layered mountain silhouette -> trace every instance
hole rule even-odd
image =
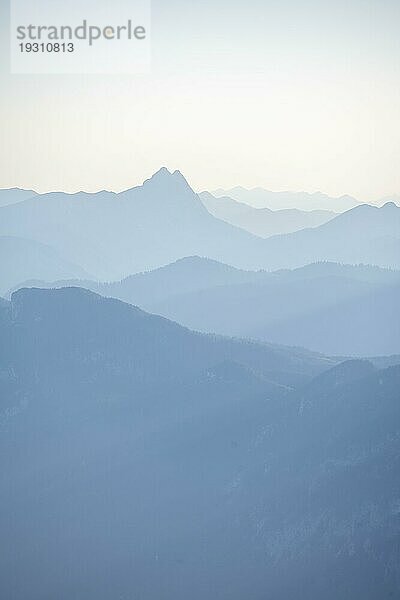
[[[371,267],[322,263],[312,264],[302,268],[271,273],[263,271],[256,272],[239,270],[207,259],[189,257],[154,271],[131,276],[121,281],[107,284],[75,280],[46,283],[42,281],[25,282],[25,286],[58,288],[72,285],[87,288],[105,296],[115,297],[171,319],[199,331],[259,339],[292,346],[300,346],[328,354],[366,356],[400,354],[400,322],[398,318],[398,306],[400,298],[400,272]]]
[[[316,228],[303,230],[287,235],[275,236],[264,241],[265,249],[273,264],[273,268],[293,268],[321,260],[326,260],[354,264],[373,264],[381,266],[398,268],[400,264],[400,235],[400,209],[395,203],[387,203],[381,208],[368,205],[360,205],[340,215],[328,222]]]
[[[328,221],[334,217],[335,213],[331,211],[321,210],[303,211],[294,208],[290,209],[276,210],[272,210],[268,208],[256,208],[224,196],[218,198],[207,192],[200,193],[201,200],[209,212],[216,217],[225,221],[235,226],[243,228],[253,234],[264,238],[279,234],[290,233],[302,229],[312,227],[316,227]]]
[[[264,189],[260,187],[249,189],[239,186],[229,189],[218,189],[212,192],[213,196],[218,197],[227,197],[256,208],[268,208],[272,210],[291,209],[295,209],[307,211],[320,210],[324,210],[336,212],[343,212],[351,209],[360,204],[358,200],[348,195],[337,197],[331,197],[320,192],[311,193],[303,192],[294,192],[290,191],[276,192]]]
[[[18,338],[28,363],[30,359],[29,350],[32,346],[32,360],[38,366],[41,354],[45,360],[42,365],[47,383],[50,376],[56,383],[58,376],[70,378],[65,370],[63,376],[55,367],[71,360],[71,369],[77,369],[85,378],[91,370],[97,371],[96,378],[107,379],[110,387],[123,385],[124,381],[132,378],[145,386],[152,387],[171,381],[180,383],[214,365],[228,361],[234,361],[259,372],[264,377],[271,374],[271,383],[287,385],[298,373],[301,379],[313,375],[326,367],[326,359],[316,354],[301,350],[296,350],[194,333],[179,325],[161,317],[148,314],[136,307],[111,298],[104,298],[90,291],[79,288],[65,288],[54,290],[24,288],[14,293],[11,298],[10,335],[17,324],[20,334]],[[79,359],[81,351],[94,352],[110,358],[110,372],[106,375],[103,365],[98,373],[99,362],[93,354],[93,364]],[[116,360],[125,363],[125,373],[113,372],[113,365]],[[51,358],[46,355],[48,348],[60,348]],[[131,387],[127,387],[125,392],[128,398],[132,393]],[[19,348],[15,340],[11,347]],[[76,355],[74,348],[81,348]]]
[[[219,286],[263,280],[270,277],[269,273],[262,271],[257,272],[238,269],[210,259],[195,256],[180,259],[170,264],[157,269],[132,275],[119,281],[106,283],[85,279],[69,279],[50,281],[35,279],[25,281],[9,291],[8,295],[22,287],[56,288],[69,287],[79,287],[88,289],[104,296],[114,297],[132,304],[144,307],[150,305],[155,302],[164,301],[169,298],[214,287]]]
[[[367,361],[339,362],[311,352],[199,334],[130,305],[74,287],[55,290],[22,289],[0,304],[0,423],[2,508],[0,522],[4,543],[0,565],[2,596],[16,600],[56,597],[63,600],[81,596],[103,600],[113,597],[174,600],[211,598],[299,600],[299,593],[310,600],[357,598],[376,600],[395,598],[399,591],[397,462],[399,455],[399,366],[382,369]]]
[[[144,306],[149,310],[165,316],[200,331],[213,331],[223,334],[261,339],[294,346],[301,346],[329,354],[369,356],[400,352],[400,321],[398,317],[398,307],[400,300],[400,272],[361,267],[334,265],[328,263],[308,266],[294,271],[286,271],[270,274],[261,272],[250,277],[246,283],[220,285],[192,292],[170,295],[164,299],[150,298]]]
[[[285,235],[274,236],[264,240],[211,215],[180,173],[162,169],[141,186],[118,194],[108,192],[68,194],[56,193],[40,195],[0,209],[0,235],[22,238],[50,246],[68,261],[101,280],[116,280],[137,272],[156,268],[187,256],[196,255],[207,257],[244,269],[268,269],[293,268],[322,260],[350,263],[369,263],[383,266],[398,267],[400,263],[400,243],[399,208],[392,202],[379,209],[363,205],[342,214],[321,226]]]
[[[50,245],[64,256],[100,279],[115,279],[135,272],[157,267],[188,255],[197,254],[221,259],[225,262],[246,265],[262,262],[262,240],[211,216],[179,172],[171,173],[166,169],[162,169],[141,186],[118,194],[103,192],[95,194],[80,193],[71,195],[60,193],[45,194],[1,209],[0,233],[22,237]]]

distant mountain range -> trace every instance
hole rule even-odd
[[[400,322],[397,315],[400,298],[400,272],[371,267],[318,263],[292,271],[264,272],[241,271],[207,259],[190,257],[154,271],[131,276],[119,282],[104,284],[87,280],[62,280],[49,283],[34,280],[23,283],[29,287],[52,287],[78,286],[137,305],[150,312],[162,315],[196,330],[256,339],[294,346],[300,346],[328,354],[368,356],[400,353]]]
[[[8,297],[13,292],[22,287],[35,287],[51,289],[66,287],[79,287],[88,289],[102,295],[117,298],[128,303],[144,307],[156,302],[164,301],[168,298],[182,294],[200,291],[211,287],[262,280],[266,277],[270,277],[270,273],[240,270],[210,259],[193,256],[184,258],[165,266],[151,271],[135,274],[116,282],[104,283],[86,279],[66,279],[55,281],[35,280],[37,279],[27,280],[9,290]]]
[[[320,226],[270,238],[264,240],[211,215],[180,173],[162,169],[142,186],[117,194],[108,192],[68,194],[54,193],[40,195],[0,208],[0,236],[21,238],[49,246],[65,261],[80,268],[100,280],[117,280],[133,273],[156,268],[187,256],[197,255],[220,261],[242,269],[268,269],[293,268],[323,260],[348,263],[368,263],[396,268],[400,266],[400,209],[392,202],[380,208],[361,205],[338,216]],[[40,265],[36,268],[32,265],[30,278],[41,278]],[[11,288],[21,282],[16,277],[7,283]],[[13,253],[5,257],[12,272]]]
[[[83,597],[104,600],[136,596],[144,600],[173,600],[215,598],[234,600],[269,598],[280,600],[306,600],[361,598],[376,600],[394,598],[399,595],[398,522],[399,393],[400,367],[359,360],[342,362],[309,352],[199,334],[114,299],[106,299],[80,288],[54,290],[22,289],[14,293],[10,302],[0,302],[0,443],[2,459],[0,528],[4,542],[0,564],[2,596],[16,600],[56,597],[60,600]],[[212,263],[213,275],[230,276],[233,272]]]
[[[400,354],[400,321],[398,317],[398,307],[400,303],[400,273],[364,267],[352,267],[326,263],[313,265],[296,270],[270,273],[247,273],[247,281],[237,282],[225,283],[187,292],[177,290],[175,294],[169,293],[162,297],[150,296],[141,305],[150,311],[166,316],[196,330],[271,341],[292,346],[300,346],[328,354],[366,356]],[[196,278],[196,264],[191,265],[192,279]],[[130,301],[136,301],[133,287]]]
[[[211,192],[214,197],[227,197],[256,208],[267,208],[272,210],[291,209],[296,209],[304,211],[324,210],[338,213],[346,211],[362,203],[349,195],[338,197],[332,197],[320,192],[311,193],[286,191],[278,192],[267,190],[259,187],[250,189],[238,186],[230,189],[218,189]]]
[[[358,264],[363,263],[396,268],[400,267],[400,208],[393,203],[387,203],[381,208],[365,205],[358,206],[340,215],[328,222],[316,228],[303,230],[282,236],[275,236],[264,241],[265,249],[275,268],[291,268],[304,265],[321,260],[326,260],[351,264]]]
[[[0,235],[22,237],[52,246],[67,260],[82,267],[86,271],[103,280],[119,278],[132,273],[160,266],[182,257],[195,254],[219,258],[228,263],[248,265],[262,261],[262,240],[211,216],[179,172],[171,174],[166,169],[162,169],[142,186],[118,194],[103,192],[92,194],[81,193],[75,194],[53,193],[41,195],[22,202],[1,208]]]
[[[295,209],[272,210],[268,208],[256,208],[224,196],[218,198],[207,192],[200,193],[200,198],[207,209],[212,215],[233,225],[244,229],[255,235],[266,238],[275,235],[294,232],[305,228],[316,227],[330,220],[336,215],[333,211],[319,210],[303,211]]]

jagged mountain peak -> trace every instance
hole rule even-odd
[[[166,167],[162,167],[152,175],[149,179],[145,180],[143,185],[156,184],[160,184],[165,185],[169,183],[176,185],[179,184],[191,189],[187,181],[180,171],[176,170],[172,172]]]

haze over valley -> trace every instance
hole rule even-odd
[[[57,192],[33,196],[1,207],[0,237],[19,238],[2,243],[11,247],[4,260],[9,271],[3,274],[2,292],[29,278],[44,278],[39,272],[42,267],[39,260],[36,271],[31,267],[25,278],[13,275],[13,242],[22,253],[23,240],[48,246],[64,261],[100,280],[110,281],[123,278],[135,273],[156,268],[188,256],[200,256],[213,259],[238,268],[247,270],[297,268],[314,262],[323,261],[371,265],[397,269],[400,265],[399,250],[399,236],[400,208],[392,201],[379,207],[362,204],[333,217],[329,214],[328,222],[303,228],[298,224],[292,234],[281,231],[275,222],[276,212],[270,212],[271,227],[276,233],[265,239],[251,233],[243,227],[231,224],[212,215],[179,171],[171,172],[163,167],[142,185],[118,194],[109,192],[68,194]],[[287,222],[279,226],[287,229]],[[15,190],[10,190],[14,199]]]
[[[392,200],[377,206],[319,195],[265,193],[216,196],[208,192],[196,194],[180,172],[162,168],[143,184],[120,193],[38,193],[15,189],[0,191],[0,372],[1,528],[4,544],[0,566],[1,595],[14,600],[139,598],[143,600],[261,599],[292,600],[390,600],[400,594],[398,463],[400,459],[400,208]]]
[[[202,0],[139,0],[68,2],[13,0],[0,5],[0,600],[400,600],[400,0]],[[40,44],[31,43],[29,30],[40,34]]]

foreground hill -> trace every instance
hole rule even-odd
[[[164,168],[140,186],[121,193],[74,194],[54,193],[41,195],[0,208],[0,235],[24,238],[50,246],[68,261],[79,266],[98,280],[117,280],[136,272],[153,269],[187,256],[198,255],[220,261],[242,269],[263,269],[272,270],[297,267],[323,260],[356,264],[363,263],[394,267],[400,267],[400,208],[390,202],[380,209],[364,205],[342,214],[322,225],[288,234],[262,239],[211,215],[180,173],[170,173]],[[36,277],[34,267],[29,278]]]
[[[181,383],[208,368],[227,361],[234,361],[258,372],[264,377],[268,376],[279,386],[288,384],[298,376],[300,381],[315,374],[329,366],[330,360],[310,352],[195,333],[164,318],[148,314],[138,308],[111,298],[103,298],[87,290],[76,288],[64,288],[56,290],[33,289],[20,289],[12,295],[11,302],[1,306],[5,315],[4,350],[15,349],[17,361],[21,355],[28,364],[30,360],[46,374],[44,381],[47,386],[49,377],[56,382],[65,381],[67,385],[73,385],[69,374],[75,369],[90,381],[91,374],[97,379],[108,379],[108,387],[114,385],[118,388],[129,380],[141,382],[145,385],[157,386],[169,381]],[[81,360],[81,352],[93,353],[93,360]],[[108,361],[109,374],[105,374],[103,360]],[[124,393],[130,398],[133,390],[128,386]],[[124,374],[118,372],[121,364],[125,364]],[[48,355],[49,348],[58,349],[54,354]],[[104,389],[99,385],[98,393],[103,395]],[[120,365],[114,373],[114,362]],[[63,373],[58,370],[64,362]],[[69,360],[70,368],[64,370]],[[11,341],[8,347],[8,335]]]
[[[255,208],[246,204],[238,202],[226,196],[217,198],[207,192],[200,193],[200,198],[207,209],[212,215],[233,225],[244,229],[255,235],[265,238],[274,235],[289,233],[305,228],[316,227],[326,222],[335,217],[335,212],[324,210],[303,211],[296,208],[289,209],[273,210],[266,208]]]
[[[231,493],[239,504],[253,501],[253,511],[247,522],[253,528],[255,543],[266,550],[271,576],[267,597],[298,600],[302,598],[340,600],[347,598],[389,599],[399,594],[399,577],[398,546],[400,523],[395,499],[399,491],[397,473],[400,458],[399,431],[400,408],[399,404],[400,366],[381,371],[374,370],[370,363],[351,361],[340,365],[325,373],[291,397],[299,412],[286,415],[286,422],[274,430],[267,429],[260,444],[262,449],[254,451],[251,471],[242,475],[240,485]]]
[[[0,573],[3,596],[14,600],[85,597],[103,600],[116,597],[175,600],[214,598],[237,600],[270,597],[280,600],[343,600],[357,597],[388,600],[399,595],[398,524],[399,398],[400,368],[377,370],[371,363],[356,361],[339,365],[320,356],[305,352],[196,334],[162,318],[151,316],[132,306],[79,289],[43,290],[20,290],[0,306],[1,423],[0,448],[2,457],[0,523],[3,545]]]

